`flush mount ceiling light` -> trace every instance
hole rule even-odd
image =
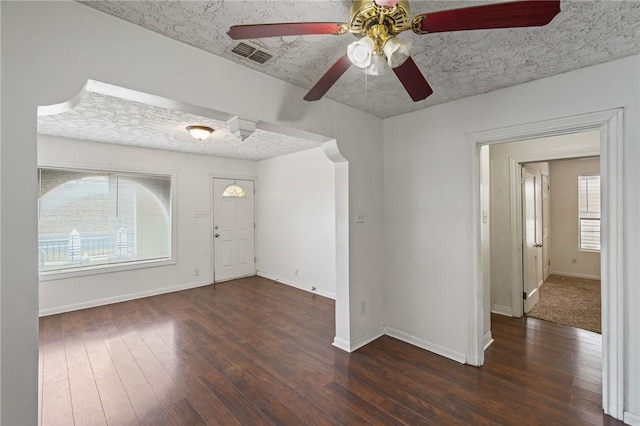
[[[206,126],[196,125],[186,126],[187,131],[195,138],[201,141],[207,138],[213,133],[214,129]]]

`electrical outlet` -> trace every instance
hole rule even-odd
[[[364,301],[360,302],[360,315],[364,315],[365,313],[365,311],[366,305]]]
[[[295,269],[294,272],[295,275],[298,276],[298,269]]]
[[[194,276],[196,276],[196,277],[200,275],[199,270],[199,268],[195,268],[194,271]]]
[[[571,263],[575,264],[577,263],[577,259],[574,257],[575,258],[571,258]]]

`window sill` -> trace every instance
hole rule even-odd
[[[167,259],[150,260],[134,262],[123,264],[94,266],[66,271],[52,271],[40,272],[39,277],[39,282],[71,278],[94,275],[119,272],[133,270],[173,265],[177,264],[176,260],[167,258]]]

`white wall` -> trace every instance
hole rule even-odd
[[[335,167],[325,154],[323,148],[317,148],[264,160],[257,163],[257,171],[259,179],[256,192],[257,222],[256,243],[258,262],[258,274],[309,291],[314,287],[313,291],[324,296],[335,298],[336,245],[335,232]]]
[[[510,187],[511,183],[510,166],[512,159],[517,162],[529,158],[552,158],[564,153],[590,150],[599,151],[599,132],[591,131],[578,134],[564,135],[516,142],[495,144],[490,146],[491,158],[491,181],[492,193],[491,202],[492,222],[491,243],[492,262],[491,269],[491,311],[506,315],[511,315],[518,311],[513,305],[514,301],[512,294],[514,275],[522,272],[513,270],[511,262],[512,227],[511,214],[512,204]]]
[[[132,171],[174,173],[177,181],[176,190],[172,196],[176,209],[175,231],[176,263],[172,265],[82,276],[63,279],[48,279],[40,283],[39,302],[40,314],[44,315],[92,306],[185,288],[210,284],[212,280],[213,263],[211,237],[211,178],[212,174],[234,177],[256,177],[258,164],[254,161],[221,158],[142,148],[126,147],[118,145],[43,136],[38,136],[38,165]],[[195,217],[196,210],[210,212],[207,217]],[[195,277],[196,267],[200,275]]]
[[[600,171],[599,158],[591,159],[558,160],[550,163],[550,174],[551,188],[550,197],[551,235],[550,246],[551,273],[563,275],[600,279],[600,253],[594,252],[580,251],[578,247],[578,235],[579,231],[578,216],[578,176],[585,175],[599,175]],[[573,258],[576,262],[572,263]]]
[[[624,200],[624,259],[629,259],[624,268],[626,322],[624,355],[626,368],[625,409],[637,415],[640,411],[640,364],[634,361],[640,358],[640,293],[638,289],[640,279],[640,245],[640,186],[640,167],[640,119],[640,57],[635,56],[477,96],[384,120],[384,184],[385,264],[385,322],[389,328],[401,331],[403,336],[452,357],[466,354],[469,337],[468,284],[475,271],[471,267],[476,248],[470,236],[469,212],[472,207],[471,192],[471,161],[468,134],[621,107],[625,108],[623,156],[625,162],[623,190]],[[500,196],[492,189],[492,196]]]
[[[102,13],[75,2],[1,2],[2,60],[2,91],[1,204],[12,208],[3,210],[0,225],[2,240],[1,302],[2,374],[0,386],[3,424],[35,424],[37,419],[37,325],[38,303],[36,194],[36,111],[38,106],[63,102],[79,92],[88,78],[230,113],[296,128],[336,139],[341,154],[348,160],[350,225],[347,230],[340,219],[340,229],[348,233],[339,246],[348,248],[348,265],[341,263],[336,283],[336,337],[347,350],[379,332],[383,326],[382,277],[382,122],[377,118],[326,99],[313,103],[302,101],[305,90]],[[354,213],[358,210],[366,212],[367,222],[354,227]],[[359,315],[359,302],[365,300],[369,309],[365,315]],[[19,239],[27,242],[17,247],[11,243]]]

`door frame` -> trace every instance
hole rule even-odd
[[[548,226],[550,223],[550,175],[541,174],[541,184],[542,188],[541,195],[541,207],[542,213],[541,222],[542,230],[541,228],[542,237],[541,241],[543,245],[542,250],[542,282],[544,283],[549,274],[549,267],[550,251],[547,245],[551,240],[550,235],[550,226],[547,227],[547,238],[545,243],[545,222]],[[544,197],[545,191],[545,185],[547,188],[547,200],[546,203]],[[545,276],[545,270],[546,269],[547,273]]]
[[[215,201],[214,190],[214,179],[226,179],[252,181],[254,182],[254,203],[253,207],[254,211],[254,221],[255,225],[254,230],[254,257],[256,256],[257,236],[256,229],[258,225],[258,220],[256,208],[256,200],[255,193],[257,193],[258,180],[257,176],[251,175],[245,175],[230,173],[209,173],[209,210],[211,213],[208,222],[208,233],[210,245],[210,260],[211,264],[209,270],[209,279],[211,283],[215,285],[215,266],[214,227],[214,205]],[[254,260],[254,270],[257,270],[256,262]]]
[[[603,343],[602,382],[602,405],[604,413],[621,420],[624,414],[624,319],[625,315],[624,294],[624,251],[622,235],[623,223],[623,150],[624,138],[623,125],[624,107],[607,110],[467,134],[469,166],[470,170],[469,189],[471,204],[469,211],[470,240],[469,251],[470,260],[468,296],[469,329],[467,351],[467,363],[478,366],[484,363],[483,337],[484,323],[484,311],[483,296],[489,283],[483,283],[482,268],[481,237],[480,231],[481,223],[479,165],[480,146],[489,144],[547,137],[592,130],[600,130],[600,160],[602,195],[602,246],[601,255],[602,275],[602,339]]]

